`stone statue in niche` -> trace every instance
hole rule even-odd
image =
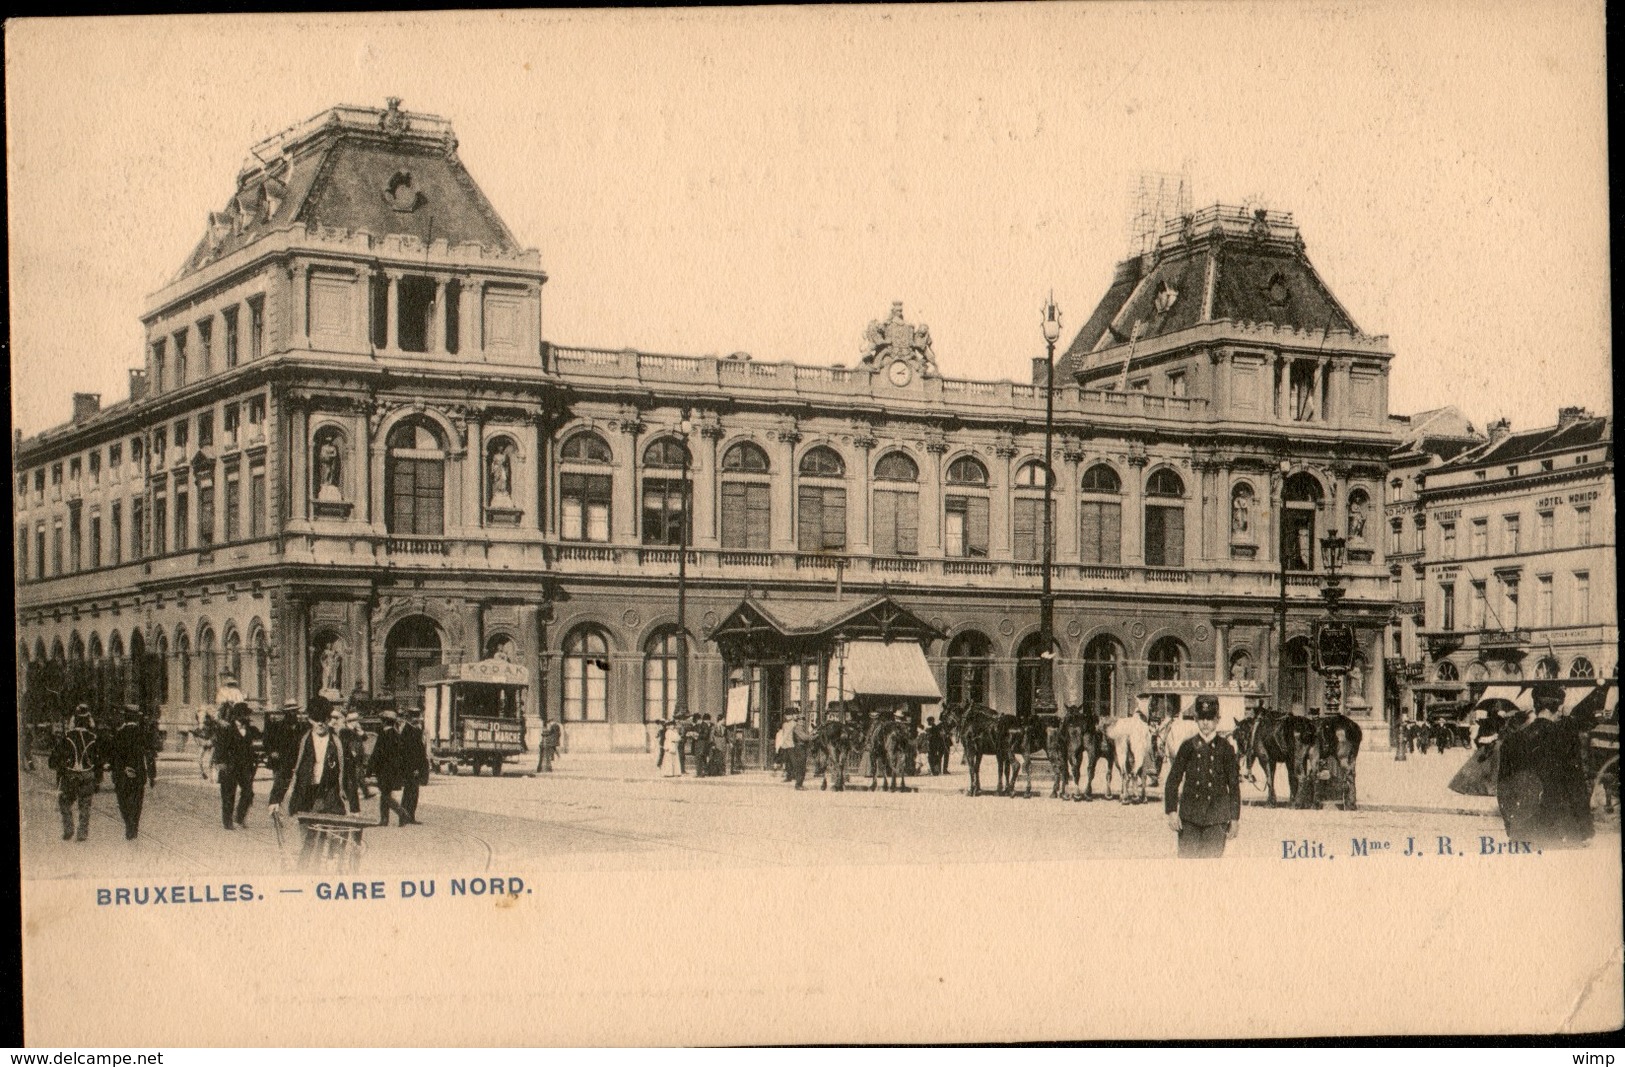
[[[512,460],[509,447],[500,443],[491,452],[489,464],[488,491],[488,505],[493,508],[504,509],[512,509],[516,506],[512,496]]]
[[[322,648],[320,655],[321,695],[331,700],[342,700],[342,682],[343,654],[340,648],[340,639],[336,637],[329,639]]]
[[[318,487],[316,497],[319,501],[330,502],[338,502],[344,500],[341,484],[341,453],[334,435],[326,434],[318,439],[316,462]]]
[[[1311,567],[1312,554],[1310,529],[1306,526],[1299,526],[1296,531],[1295,546],[1296,554],[1292,565],[1297,569],[1307,570]]]
[[[1345,703],[1351,703],[1357,698],[1363,703],[1365,699],[1365,671],[1363,665],[1357,660],[1349,669],[1345,685]]]
[[[1251,493],[1244,488],[1240,488],[1233,494],[1232,505],[1232,538],[1245,539],[1251,536]]]
[[[1348,539],[1354,541],[1364,541],[1367,519],[1366,514],[1366,500],[1363,494],[1355,494],[1349,499],[1347,522]]]

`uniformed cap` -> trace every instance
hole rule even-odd
[[[1195,708],[1195,719],[1200,720],[1217,720],[1219,716],[1219,706],[1216,698],[1209,696],[1199,696],[1196,701]]]
[[[1560,705],[1564,702],[1566,694],[1562,686],[1550,682],[1534,685],[1531,698],[1538,704],[1554,703]]]

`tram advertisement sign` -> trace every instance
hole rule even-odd
[[[1353,627],[1346,622],[1324,621],[1317,625],[1315,633],[1316,666],[1319,671],[1341,672],[1349,670],[1354,665],[1355,641]]]

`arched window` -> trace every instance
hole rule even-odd
[[[1488,668],[1482,661],[1475,661],[1467,665],[1466,676],[1468,681],[1481,681],[1486,680],[1489,676]]]
[[[1123,703],[1121,688],[1122,668],[1124,653],[1122,645],[1113,636],[1102,634],[1091,640],[1084,650],[1082,672],[1081,698],[1085,709],[1091,711],[1102,720],[1115,717],[1122,713]]]
[[[584,430],[574,434],[566,440],[561,448],[560,459],[565,462],[596,464],[609,464],[613,462],[612,453],[609,446],[600,435],[592,431]]]
[[[1034,460],[1023,464],[1017,470],[1014,481],[1015,494],[1012,500],[1012,556],[1019,561],[1033,561],[1041,558],[1043,550],[1043,494],[1033,490],[1042,490],[1045,484],[1046,468],[1041,462]]]
[[[1146,484],[1144,548],[1146,566],[1183,567],[1185,562],[1184,545],[1184,485],[1175,471],[1162,467],[1152,474]]]
[[[1251,681],[1254,677],[1254,668],[1251,655],[1245,650],[1238,650],[1230,656],[1229,665],[1229,678],[1231,682]]]
[[[815,484],[798,484],[796,525],[798,550],[805,553],[843,552],[846,547],[846,491],[843,485]],[[802,456],[798,469],[803,479],[833,479],[845,477],[845,467],[841,457],[828,446],[816,446]]]
[[[1171,636],[1165,636],[1154,642],[1147,651],[1147,677],[1149,681],[1176,681],[1181,679],[1186,671],[1189,653],[1181,641]],[[1152,694],[1150,704],[1151,715],[1156,721],[1179,714],[1178,698],[1173,694]]]
[[[426,418],[415,418],[403,421],[392,429],[387,438],[386,505],[389,533],[400,535],[441,536],[445,528],[445,479],[446,451],[443,439],[434,423]]]
[[[1453,662],[1447,660],[1438,663],[1435,672],[1436,680],[1442,682],[1451,682],[1459,680],[1459,671]]]
[[[1080,484],[1081,493],[1079,534],[1080,560],[1086,564],[1119,564],[1121,560],[1121,520],[1120,481],[1115,471],[1105,464],[1097,463],[1086,469]]]
[[[1283,500],[1281,556],[1288,570],[1309,571],[1315,568],[1317,545],[1317,516],[1323,493],[1319,482],[1308,472],[1299,472],[1287,478],[1283,490]]]
[[[1017,651],[1017,673],[1016,714],[1024,717],[1033,713],[1043,663],[1042,654],[1044,647],[1041,634],[1035,633],[1023,640]],[[1053,647],[1052,650],[1058,658],[1059,647]]]
[[[1595,668],[1591,661],[1584,657],[1578,657],[1572,663],[1569,672],[1570,678],[1592,678],[1596,676]]]
[[[949,707],[975,704],[986,705],[988,701],[988,678],[991,666],[992,652],[990,640],[984,635],[975,631],[966,631],[956,636],[949,644],[947,670]]]
[[[873,504],[871,520],[873,531],[873,550],[876,555],[911,556],[918,554],[918,491],[911,486],[918,481],[918,467],[907,454],[895,450],[882,457],[875,466],[876,483],[889,483],[898,487],[877,488],[873,489]]]
[[[565,641],[563,651],[563,717],[565,721],[594,722],[607,721],[607,700],[609,668],[607,639],[601,631],[592,627],[582,627],[570,632]]]
[[[520,663],[520,655],[517,643],[511,636],[505,633],[494,633],[487,638],[485,646],[485,659],[500,659],[516,664]]]
[[[722,463],[721,502],[721,546],[724,550],[767,551],[770,547],[771,525],[770,483],[766,478],[769,468],[767,454],[758,446],[746,440],[732,445],[724,455]]]
[[[421,676],[439,665],[442,659],[442,642],[438,628],[432,619],[420,615],[406,618],[395,624],[385,638],[384,682],[386,691],[403,708],[419,708],[422,700],[418,683]]]
[[[267,701],[269,697],[269,650],[264,630],[256,626],[253,631],[251,640],[254,663],[254,696],[261,701]]]
[[[989,553],[990,521],[990,500],[986,491],[988,476],[985,466],[973,456],[962,456],[949,465],[946,481],[952,487],[962,487],[961,491],[946,495],[944,501],[944,553],[949,559],[970,558],[986,558]]]
[[[218,667],[215,632],[206,624],[199,630],[198,647],[201,671],[200,675],[199,702],[212,705],[215,701],[218,688]]]
[[[70,634],[68,649],[68,658],[76,665],[82,664],[86,657],[85,645],[82,638],[76,631]]]
[[[677,705],[677,695],[679,644],[678,633],[674,627],[660,631],[649,638],[644,647],[644,722],[653,722],[673,718]]]
[[[1538,660],[1534,670],[1534,677],[1538,679],[1557,679],[1560,669],[1560,665],[1554,657],[1548,656]]]
[[[176,636],[176,654],[177,674],[180,705],[185,706],[192,703],[192,659],[190,639],[184,630],[179,630]]]
[[[1314,699],[1312,658],[1309,639],[1299,636],[1288,642],[1284,658],[1284,674],[1282,702],[1286,710],[1298,714],[1307,713]]]
[[[963,456],[953,461],[947,472],[947,482],[953,485],[976,486],[985,486],[989,483],[986,467],[977,459],[971,456]]]
[[[1039,461],[1033,460],[1025,463],[1017,470],[1014,485],[1019,488],[1044,488],[1044,465]]]
[[[646,474],[643,479],[642,516],[642,542],[647,545],[680,546],[687,537],[692,542],[692,531],[687,504],[690,500],[688,482],[683,476],[689,455],[681,438],[668,436],[652,441],[645,450],[643,460],[644,470],[657,473]]]
[[[170,701],[171,685],[170,675],[174,665],[170,662],[170,652],[167,634],[159,632],[156,637],[154,645],[154,658],[153,675],[156,679],[155,703],[168,706]],[[132,641],[132,651],[134,646]]]
[[[560,510],[560,536],[563,540],[606,542],[610,539],[610,516],[614,481],[610,473],[593,469],[608,466],[612,461],[612,453],[603,438],[591,431],[580,431],[568,438],[560,450],[561,467],[559,488]]]

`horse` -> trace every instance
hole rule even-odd
[[[1322,761],[1333,760],[1336,764],[1334,774],[1346,784],[1343,798],[1339,803],[1340,810],[1356,811],[1357,801],[1355,771],[1362,735],[1361,727],[1347,716],[1339,713],[1309,717],[1298,717],[1293,729],[1293,762],[1297,767],[1301,785],[1296,806],[1309,806]]]
[[[815,762],[815,767],[821,777],[820,790],[827,790],[830,785],[831,772],[833,769],[835,791],[845,791],[848,755],[853,745],[855,731],[849,724],[839,721],[827,721],[817,729],[809,746],[809,755]]]
[[[1153,735],[1153,750],[1156,757],[1157,768],[1155,776],[1160,782],[1164,768],[1170,768],[1174,757],[1186,740],[1199,734],[1195,720],[1183,718],[1169,718],[1159,725]]]
[[[1086,712],[1081,705],[1068,705],[1054,724],[1046,728],[1046,748],[1052,771],[1052,798],[1072,799],[1068,789],[1068,783],[1080,783],[1075,799],[1083,799],[1084,792],[1081,786],[1081,765],[1085,751],[1094,751],[1092,744],[1094,734],[1098,733],[1098,721],[1093,712]]]
[[[969,778],[968,796],[981,796],[980,769],[983,756],[993,753],[998,763],[999,781],[1002,786],[1009,758],[999,726],[1000,715],[990,707],[977,704],[968,704],[944,712],[943,723],[959,738]]]
[[[1130,777],[1136,780],[1139,788],[1139,803],[1147,799],[1147,765],[1151,757],[1152,738],[1148,723],[1140,714],[1136,713],[1114,719],[1109,725],[1106,732],[1113,749],[1113,762],[1120,781],[1121,803],[1130,803],[1129,794]],[[1107,796],[1110,797],[1110,780],[1108,776]]]
[[[886,791],[907,792],[906,778],[912,767],[915,756],[915,748],[910,729],[901,722],[892,721],[878,724],[870,733],[867,742],[870,766],[870,792],[875,790],[877,783],[883,782]]]
[[[1232,736],[1241,764],[1242,775],[1250,783],[1258,785],[1251,768],[1256,760],[1265,773],[1268,806],[1275,807],[1278,803],[1275,785],[1275,772],[1278,765],[1285,765],[1288,777],[1290,803],[1297,805],[1301,780],[1298,765],[1294,759],[1294,720],[1304,718],[1283,713],[1255,712],[1237,723]]]
[[[1001,758],[999,794],[1014,797],[1017,776],[1025,772],[1027,798],[1032,797],[1031,764],[1033,753],[1047,751],[1047,729],[1038,717],[1031,715],[1023,718],[1013,715],[1000,715],[998,721]]]

